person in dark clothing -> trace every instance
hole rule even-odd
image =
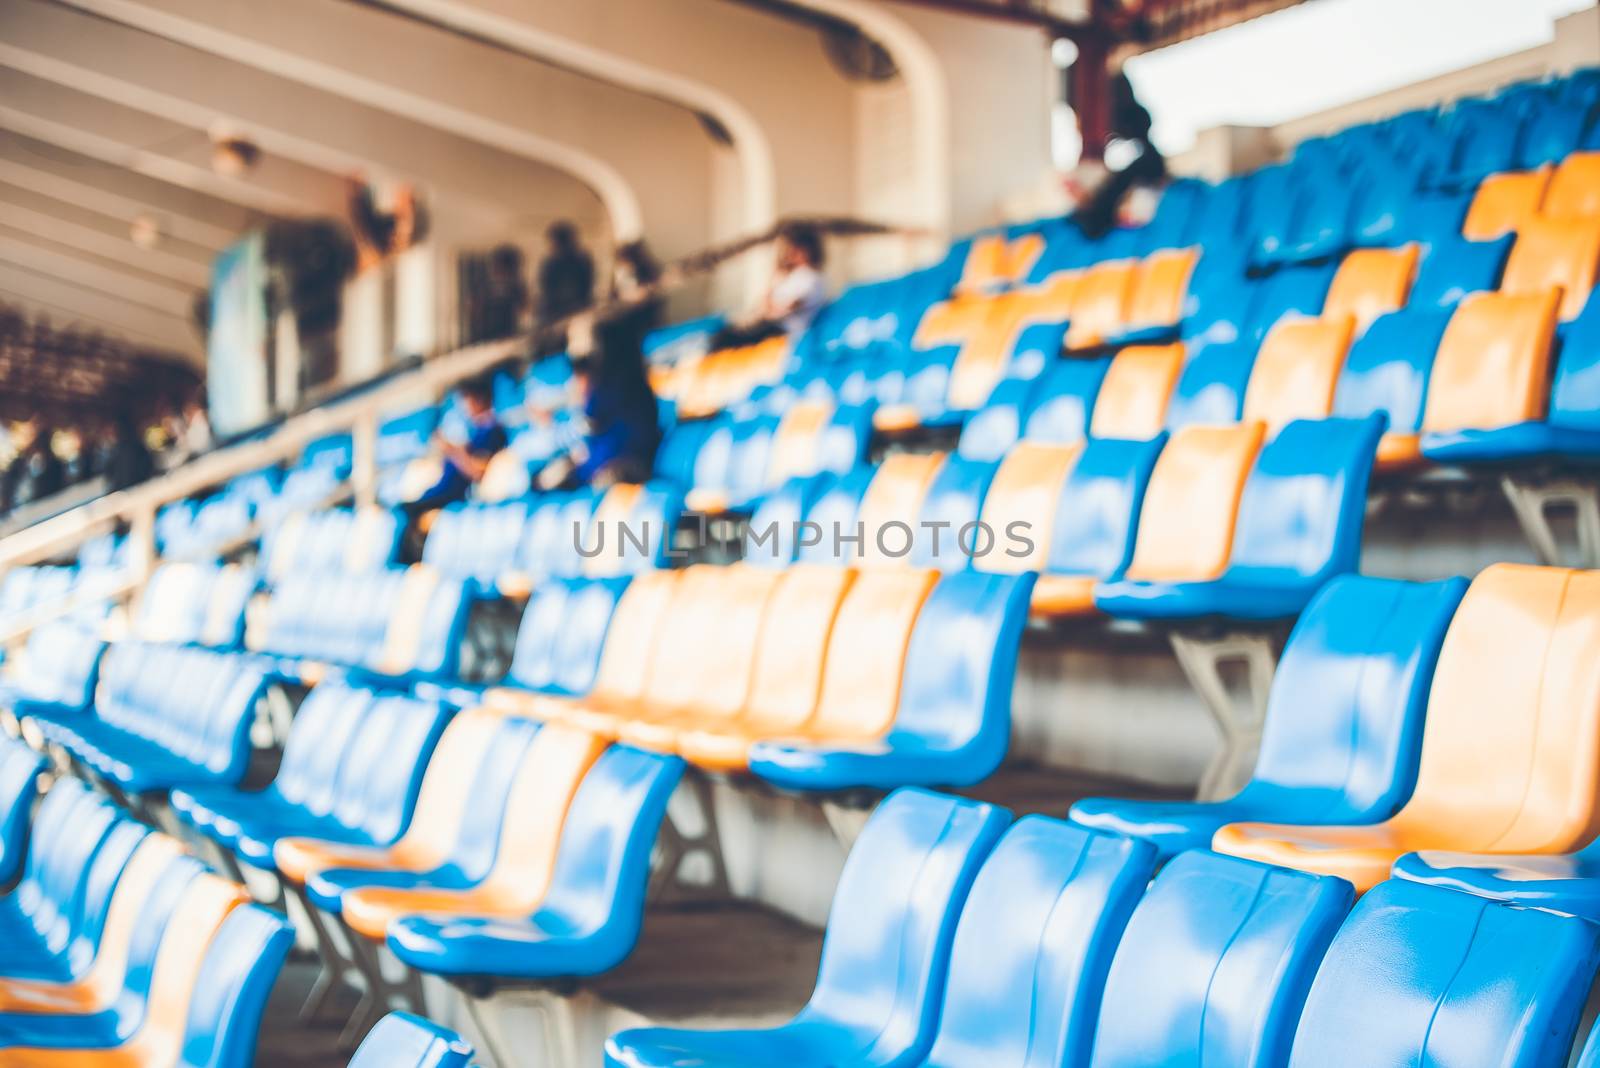
[[[105,473],[110,491],[124,489],[149,479],[154,473],[154,459],[132,417],[126,413],[120,413],[115,420],[110,454],[106,462]]]
[[[628,330],[637,337],[627,342],[618,337],[616,344],[637,349],[642,355],[644,337],[663,324],[665,317],[665,299],[655,290],[662,277],[662,268],[643,240],[634,240],[617,247],[611,292],[612,304],[607,310],[607,330]]]
[[[541,323],[550,324],[590,307],[593,301],[594,289],[594,265],[590,254],[579,245],[577,228],[571,223],[563,221],[552,224],[547,231],[549,251],[540,264],[538,281],[539,297],[538,313]]]
[[[542,489],[572,488],[583,485],[604,487],[617,482],[638,483],[649,478],[661,437],[656,396],[650,386],[642,350],[642,333],[627,310],[597,322],[587,315],[575,319],[569,331],[568,350],[573,368],[571,387],[572,424],[580,433],[565,454],[550,461],[539,473],[538,483]]]
[[[529,302],[528,286],[524,278],[524,258],[521,250],[512,244],[501,244],[490,253],[483,293],[479,297],[474,340],[494,340],[513,336],[520,331],[523,313]]]
[[[1150,139],[1152,120],[1150,113],[1138,102],[1132,86],[1125,73],[1118,71],[1110,82],[1110,137],[1131,143],[1139,154],[1119,170],[1112,171],[1075,215],[1079,227],[1086,236],[1097,239],[1108,233],[1116,224],[1119,209],[1126,194],[1136,186],[1158,187],[1165,182],[1168,175],[1166,161]]]

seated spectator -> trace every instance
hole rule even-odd
[[[539,264],[537,281],[538,293],[536,332],[536,355],[542,356],[560,351],[563,337],[563,324],[566,319],[593,305],[595,276],[593,259],[580,243],[577,228],[569,221],[557,221],[546,230],[549,250]]]
[[[779,232],[776,247],[776,270],[765,298],[754,316],[742,322],[730,324],[715,335],[711,344],[713,349],[750,345],[775,336],[797,337],[807,329],[827,299],[826,283],[820,271],[824,258],[822,237],[818,231],[808,226],[790,225]]]
[[[433,444],[444,460],[439,480],[415,500],[402,505],[409,520],[465,498],[474,484],[482,478],[493,455],[508,445],[508,435],[495,413],[493,405],[493,381],[488,375],[463,381],[456,389],[466,419],[467,433],[464,442],[452,441],[439,432],[435,432]]]
[[[649,478],[660,437],[657,401],[648,380],[642,346],[643,335],[625,304],[618,313],[598,321],[589,315],[576,318],[569,329],[568,352],[574,368],[570,387],[571,425],[576,432],[566,452],[551,461],[541,470],[537,481],[542,489],[572,488],[583,485],[602,487],[618,482],[640,483]]]
[[[1124,142],[1131,156],[1110,172],[1089,198],[1077,210],[1074,217],[1083,233],[1092,240],[1102,238],[1116,226],[1121,207],[1130,190],[1141,188],[1160,188],[1168,178],[1167,162],[1151,140],[1152,118],[1148,110],[1139,102],[1125,73],[1119,71],[1112,78],[1109,85],[1111,99],[1110,134],[1113,139]]]

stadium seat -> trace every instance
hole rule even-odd
[[[1140,801],[1093,797],[1074,804],[1070,819],[1084,826],[1131,835],[1152,842],[1163,860],[1189,849],[1207,849],[1216,829],[1241,820],[1304,824],[1363,824],[1389,818],[1410,796],[1415,779],[1427,692],[1445,630],[1467,584],[1461,578],[1426,584],[1343,575],[1328,582],[1306,608],[1287,641],[1272,683],[1259,754],[1250,780],[1234,797],[1218,802]]]
[[[1199,257],[1198,250],[1191,248],[1157,250],[1139,263],[1120,326],[1107,337],[1109,342],[1120,346],[1168,341],[1176,337],[1182,319],[1189,281]]]
[[[840,506],[847,502],[842,497],[832,509],[819,507],[810,518],[822,525],[821,559],[848,564],[858,563],[870,566],[900,563],[883,551],[890,545],[884,530],[889,524],[909,522],[920,514],[928,493],[944,461],[940,454],[899,453],[888,457],[877,468],[859,501],[859,507],[852,516],[845,516]],[[844,545],[854,544],[853,552],[844,552]],[[848,497],[848,487],[841,487],[841,493]]]
[[[1185,353],[1183,345],[1174,343],[1165,345],[1132,345],[1119,351],[1106,368],[1092,403],[1093,414],[1088,427],[1089,437],[1148,441],[1161,435],[1166,424],[1167,406],[1184,365]]]
[[[1551,168],[1542,167],[1527,171],[1502,173],[1485,177],[1477,189],[1461,231],[1463,236],[1474,241],[1489,240],[1520,231],[1522,227],[1537,216],[1552,175]]]
[[[905,788],[891,795],[876,810],[852,848],[833,899],[815,990],[809,1002],[790,1022],[767,1030],[707,1031],[655,1028],[624,1031],[611,1037],[606,1046],[607,1068],[663,1068],[684,1063],[785,1064],[795,1067],[869,1063],[884,1068],[910,1068],[923,1063],[934,1040],[951,947],[961,910],[980,868],[1010,820],[1007,812],[990,805]]]
[[[585,693],[593,686],[607,630],[617,604],[630,583],[628,578],[604,579],[554,579],[537,586],[525,607],[515,643],[511,663],[502,687],[491,687],[477,696],[486,705],[514,710],[523,692],[575,695]]]
[[[391,565],[398,550],[402,527],[398,516],[391,510],[373,507],[358,509],[331,509],[293,514],[263,535],[263,573],[268,582],[276,582],[295,574],[345,571],[362,572],[382,569]]]
[[[473,1055],[472,1047],[453,1032],[420,1017],[404,1012],[396,1012],[388,1015],[378,1022],[363,1040],[348,1064],[348,1068],[469,1068]]]
[[[1571,321],[1584,309],[1594,288],[1600,261],[1600,216],[1588,218],[1534,219],[1525,222],[1519,231],[1506,265],[1500,289],[1502,293],[1519,296],[1541,296],[1552,287],[1562,293],[1559,315],[1563,321]]]
[[[1511,234],[1497,239],[1478,241],[1455,238],[1434,243],[1423,257],[1411,290],[1408,308],[1415,309],[1431,307],[1454,308],[1469,294],[1497,290],[1514,238]]]
[[[246,791],[228,787],[174,789],[170,800],[174,810],[186,821],[252,866],[271,870],[276,843],[283,838],[306,837],[368,847],[390,847],[408,827],[426,764],[449,720],[449,711],[435,702],[422,701],[400,694],[383,694],[330,682],[317,686],[301,706],[293,722],[276,777],[264,791]]]
[[[1393,865],[1393,877],[1527,907],[1549,909],[1600,922],[1600,872],[1594,843],[1574,853],[1546,855],[1502,855],[1433,850],[1404,854]]]
[[[1368,482],[1384,420],[1379,416],[1361,420],[1296,420],[1256,453],[1251,445],[1260,439],[1260,423],[1224,429],[1198,428],[1175,435],[1158,461],[1146,494],[1133,560],[1122,579],[1101,584],[1094,595],[1097,608],[1119,618],[1190,619],[1212,616],[1243,619],[1288,619],[1298,614],[1326,580],[1357,569]],[[1203,446],[1180,454],[1176,464],[1168,465],[1168,456],[1179,443]],[[1233,498],[1243,464],[1253,459],[1249,474]],[[1162,482],[1163,478],[1186,478],[1188,486]],[[1236,498],[1236,522],[1224,516]],[[1213,490],[1203,499],[1183,495]],[[1205,436],[1183,442],[1184,434]]]
[[[1394,469],[1414,464],[1421,459],[1421,427],[1430,371],[1451,316],[1447,310],[1422,307],[1411,307],[1379,317],[1351,346],[1336,386],[1332,415],[1343,418],[1362,418],[1381,413],[1388,421],[1377,451],[1377,467]]]
[[[1190,354],[1179,375],[1167,407],[1166,427],[1174,431],[1191,427],[1233,424],[1240,420],[1246,391],[1256,355],[1255,343],[1241,339],[1224,342],[1213,342]]]
[[[420,913],[397,918],[388,927],[388,946],[401,961],[425,972],[448,975],[493,976],[514,980],[597,975],[616,966],[632,951],[641,927],[656,838],[684,766],[677,758],[645,753],[626,746],[614,746],[603,752],[587,771],[559,825],[559,846],[545,871],[520,876],[513,893],[487,891],[488,883],[444,908],[431,899]]]
[[[45,769],[45,760],[21,742],[0,736],[0,887],[10,887],[16,880],[24,864],[28,830],[40,778]]]
[[[1097,409],[1099,392],[1114,360],[1077,358],[1056,361],[1040,372],[1031,405],[1024,414],[1021,436],[1026,440],[1043,443],[1069,445],[1082,441],[1088,434],[1093,412]]]
[[[1557,220],[1592,219],[1600,216],[1600,152],[1584,152],[1573,154],[1560,161],[1553,175],[1542,205],[1541,214],[1547,219]]]
[[[579,783],[605,747],[600,738],[562,726],[552,725],[539,729],[526,749],[502,802],[491,812],[498,826],[491,831],[493,860],[484,876],[474,881],[452,867],[442,867],[432,872],[351,872],[339,885],[338,912],[354,931],[381,941],[392,919],[413,913],[460,914],[479,911],[528,913],[537,906],[549,884],[550,872],[563,821]],[[332,872],[320,874],[318,881],[330,884]]]
[[[1352,903],[1351,887],[1342,880],[1281,869],[1199,851],[1179,854],[1160,871],[1134,910],[1112,959],[1095,1031],[1090,1068],[1148,1068],[1153,1065],[1213,1063],[1252,1068],[1285,1063],[1300,1012],[1318,965]]]
[[[1085,350],[1099,347],[1126,329],[1129,324],[1128,314],[1140,275],[1140,263],[1134,259],[1102,263],[1086,271],[1076,284],[1071,303],[1071,316],[1065,337],[1065,347],[1069,350]]]
[[[1364,249],[1353,251],[1341,262],[1328,291],[1322,312],[1325,318],[1334,320],[1347,315],[1354,319],[1356,335],[1362,334],[1376,318],[1405,306],[1415,278],[1420,257],[1420,246],[1414,242],[1391,249]]]
[[[71,714],[28,709],[29,716],[49,741],[60,745],[105,780],[130,793],[158,792],[182,785],[240,783],[248,769],[251,754],[250,731],[269,680],[260,667],[236,657],[192,648],[156,646],[133,642],[116,644],[104,655],[99,692],[91,712]],[[186,680],[182,687],[172,686],[174,678]]]
[[[798,790],[886,789],[904,785],[970,786],[989,777],[999,766],[1009,746],[1012,685],[1033,582],[1033,575],[986,575],[968,570],[943,576],[922,605],[907,649],[892,721],[882,725],[863,718],[847,723],[826,720],[827,706],[820,708],[804,741],[762,741],[749,748],[750,772],[783,788]],[[838,653],[848,602],[841,610],[829,663]],[[865,589],[864,580],[857,580],[850,597]],[[895,672],[878,666],[880,679]]]
[[[1254,359],[1242,403],[1241,420],[1264,422],[1269,438],[1276,436],[1291,420],[1323,420],[1331,414],[1337,381],[1357,326],[1351,314],[1314,319],[1285,319],[1272,328],[1262,343]]]
[[[976,525],[998,467],[996,463],[954,455],[946,458],[927,491],[913,529],[914,537],[908,561],[913,567],[930,567],[946,572],[960,570],[971,564],[975,549],[981,548],[979,529]]]
[[[1546,421],[1551,383],[1550,362],[1558,315],[1560,292],[1549,290],[1539,295],[1478,294],[1463,301],[1452,316],[1433,361],[1422,419],[1422,452],[1428,459],[1444,462],[1500,459],[1549,451],[1556,438]]]
[[[215,648],[236,648],[243,637],[246,607],[257,586],[256,576],[244,566],[195,563],[168,563],[156,568],[139,599],[131,622],[134,635],[146,642],[199,644]]]
[[[1287,1063],[1292,1068],[1333,1068],[1346,1065],[1451,1064],[1566,1065],[1586,996],[1600,960],[1597,928],[1581,920],[1551,912],[1513,908],[1446,890],[1390,879],[1364,896],[1336,935],[1309,989]]]
[[[1600,740],[1600,683],[1592,621],[1600,588],[1593,573],[1496,563],[1472,582],[1447,632],[1430,691],[1416,788],[1407,804],[1391,819],[1369,826],[1301,827],[1287,824],[1241,823],[1222,827],[1213,840],[1218,851],[1345,877],[1363,891],[1384,879],[1398,856],[1419,849],[1511,854],[1569,852],[1589,842],[1600,828],[1596,799],[1600,786],[1590,755]]]
[[[98,678],[100,661],[106,646],[91,630],[72,620],[43,624],[32,632],[20,655],[7,661],[9,672],[0,684],[0,704],[10,708],[18,718],[33,711],[47,715],[81,713],[92,703]]]
[[[429,526],[423,548],[422,563],[440,576],[468,583],[475,592],[493,595],[499,576],[511,570],[529,517],[529,505],[523,501],[485,503],[473,501],[449,504],[438,510]]]

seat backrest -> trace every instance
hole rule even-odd
[[[716,673],[718,649],[705,638],[719,631],[724,614],[736,612],[738,579],[730,569],[712,565],[696,565],[686,569],[677,583],[646,660],[633,664],[632,671],[643,676],[640,698],[657,710],[682,711],[698,702],[703,682]],[[758,614],[749,623],[752,629],[760,623]]]
[[[1117,260],[1102,263],[1088,270],[1078,282],[1073,297],[1070,323],[1066,337],[1067,347],[1073,349],[1094,347],[1124,326],[1139,270],[1139,260]]]
[[[0,738],[0,885],[9,885],[21,870],[25,860],[25,845],[34,802],[37,797],[40,777],[45,769],[45,760],[19,741]]]
[[[191,987],[183,1029],[180,1068],[237,1068],[252,1063],[266,1005],[294,939],[293,930],[280,915],[249,903],[230,912],[212,938]],[[169,1022],[165,1011],[158,1011],[161,1025]]]
[[[868,739],[880,738],[892,724],[899,701],[906,650],[910,642],[915,620],[940,573],[908,567],[864,572],[857,576],[843,599],[830,638],[816,715],[811,720],[811,731],[820,737]]]
[[[1520,230],[1506,265],[1500,291],[1512,295],[1540,296],[1551,287],[1559,287],[1562,293],[1560,316],[1564,321],[1576,318],[1586,305],[1593,290],[1600,265],[1600,216],[1586,218],[1534,219],[1527,221]]]
[[[828,649],[842,602],[857,573],[851,569],[829,565],[796,563],[785,570],[768,603],[767,615],[762,624],[745,708],[744,727],[752,733],[778,736],[800,730],[816,712]]]
[[[1537,295],[1480,294],[1466,298],[1455,310],[1440,342],[1431,371],[1422,421],[1423,430],[1490,429],[1543,418],[1547,409],[1550,378],[1550,359],[1560,298],[1556,289]]]
[[[1327,1068],[1355,1064],[1443,1064],[1566,1065],[1588,991],[1600,960],[1600,928],[1574,917],[1537,909],[1516,908],[1449,889],[1391,879],[1366,893],[1334,938],[1307,996],[1287,1063],[1294,1068]]]
[[[979,870],[1009,821],[1009,814],[993,805],[912,789],[900,789],[883,801],[868,821],[847,857],[830,910],[815,992],[797,1022],[813,1019],[857,1022],[878,1034],[887,1051],[901,1052],[913,1064],[929,1048],[948,970],[949,953],[958,918]],[[862,1051],[863,1060],[874,1060],[872,1049]]]
[[[1475,241],[1487,240],[1520,231],[1524,225],[1538,214],[1551,178],[1552,170],[1546,166],[1529,171],[1509,172],[1489,176],[1479,184],[1462,228],[1462,236]]]
[[[571,584],[564,600],[564,620],[554,639],[553,652],[553,670],[548,686],[556,692],[570,694],[585,694],[594,686],[600,658],[610,622],[631,580],[624,577],[596,580],[569,580]]]
[[[1190,276],[1199,257],[1197,248],[1157,250],[1140,262],[1126,308],[1125,323],[1133,328],[1175,326],[1181,319]]]
[[[1430,692],[1416,789],[1394,822],[1452,842],[1455,849],[1489,852],[1567,852],[1588,843],[1600,828],[1600,637],[1592,623],[1600,609],[1600,573],[1496,563],[1479,574],[1466,593],[1446,635]]]
[[[1025,440],[1053,444],[1071,444],[1081,441],[1088,435],[1091,416],[1097,405],[1097,399],[1111,364],[1109,358],[1058,360],[1041,372],[1030,410],[1026,413],[1022,433]]]
[[[1251,308],[1248,338],[1258,344],[1278,322],[1288,317],[1315,317],[1322,314],[1335,271],[1334,264],[1329,263],[1282,268],[1256,286]]]
[[[773,598],[783,576],[777,569],[735,566],[723,567],[720,607],[712,629],[699,633],[699,640],[715,646],[716,670],[704,673],[694,689],[693,705],[696,715],[732,718],[744,708],[750,694],[763,631],[774,619]],[[714,643],[707,640],[716,634]]]
[[[1106,978],[1090,1064],[1094,1068],[1143,1068],[1163,1064],[1224,1064],[1234,1068],[1263,1068],[1284,1063],[1313,976],[1353,899],[1351,884],[1336,878],[1282,869],[1201,851],[1180,853],[1159,872],[1127,923]]]
[[[933,751],[961,749],[961,766],[946,765],[940,780],[950,785],[970,785],[989,777],[1003,760],[1010,740],[1012,692],[1022,634],[1026,626],[1034,574],[1000,575],[966,571],[944,576],[929,595],[920,612],[907,650],[898,710],[890,733],[891,739],[909,741]]]
[[[501,810],[498,842],[492,869],[478,889],[495,913],[529,913],[542,901],[550,885],[562,826],[580,782],[607,746],[603,739],[563,724],[547,724],[535,735],[523,756]]]
[[[1115,355],[1106,369],[1097,393],[1092,402],[1092,417],[1087,429],[1090,437],[1147,440],[1160,435],[1164,426],[1168,404],[1185,362],[1185,350],[1181,342],[1167,345],[1141,345],[1124,348]]]
[[[1510,234],[1497,239],[1478,241],[1456,238],[1435,242],[1424,256],[1411,292],[1408,308],[1417,309],[1432,307],[1452,308],[1469,294],[1497,290],[1514,238]]]
[[[550,579],[535,586],[524,609],[518,629],[507,681],[531,690],[543,690],[553,685],[559,665],[556,653],[557,642],[565,624],[570,594],[581,581]]]
[[[1239,422],[1256,354],[1256,345],[1246,340],[1208,344],[1188,358],[1180,374],[1167,407],[1166,426],[1172,430],[1198,425],[1232,424]]]
[[[1388,818],[1409,798],[1414,785],[1427,697],[1444,634],[1468,584],[1461,578],[1422,583],[1345,575],[1329,581],[1301,614],[1284,648],[1273,681],[1256,768],[1240,799],[1274,807],[1292,803],[1294,819],[1314,814],[1318,823],[1365,824]]]
[[[929,1062],[948,1068],[988,1068],[994,1064],[1077,1066],[1087,1062],[1107,971],[1126,922],[1154,872],[1156,853],[1147,842],[1088,830],[1034,814],[1013,823],[980,869],[956,928],[938,1033]]]
[[[380,1020],[366,1036],[350,1060],[348,1068],[469,1068],[474,1049],[457,1034],[418,1016],[404,1012],[392,1012]]]
[[[343,685],[334,679],[312,688],[295,712],[272,788],[285,801],[306,807],[318,815],[331,810],[336,783],[344,756],[370,702],[370,694]]]
[[[644,573],[636,577],[619,599],[607,629],[593,688],[594,693],[608,698],[636,700],[643,691],[645,673],[640,666],[648,662],[658,637],[668,623],[667,614],[682,571],[664,570]]]
[[[1542,205],[1542,214],[1549,219],[1590,219],[1600,216],[1600,152],[1579,152],[1567,156],[1555,170]]]
[[[969,416],[962,427],[957,450],[957,455],[971,460],[996,461],[1022,436],[1024,419],[1042,393],[1051,373],[1048,367],[1033,377],[1008,376],[997,383],[982,407]]]
[[[1358,418],[1381,413],[1387,417],[1390,432],[1415,433],[1420,427],[1430,371],[1451,316],[1448,310],[1428,307],[1413,307],[1379,317],[1350,348],[1335,391],[1332,415],[1347,418]]]
[[[428,762],[451,716],[446,705],[398,694],[380,694],[372,701],[344,755],[333,813],[343,825],[363,831],[377,845],[394,842],[409,824]]]
[[[1163,581],[1202,580],[1221,576],[1229,561],[1240,500],[1249,474],[1264,439],[1264,424],[1254,422],[1225,427],[1194,426],[1181,429],[1171,435],[1154,467],[1145,490],[1133,554],[1126,573],[1129,579]]]
[[[1351,252],[1342,261],[1329,289],[1323,311],[1325,317],[1334,318],[1347,315],[1354,319],[1356,334],[1362,333],[1378,316],[1397,310],[1406,304],[1420,259],[1420,245],[1408,243],[1397,248],[1385,249],[1362,249]]]
[[[579,785],[565,819],[553,878],[539,915],[560,917],[558,927],[583,944],[569,960],[573,974],[594,975],[617,965],[632,951],[642,924],[653,849],[672,794],[682,776],[684,765],[679,757],[644,752],[618,744],[600,755]]]
[[[1118,577],[1130,561],[1134,547],[1136,527],[1149,480],[1167,439],[1164,433],[1147,440],[1094,439],[1086,443],[1061,489],[1045,571],[1059,574],[1091,576],[1102,579]]]
[[[1357,570],[1370,473],[1385,422],[1381,415],[1361,419],[1294,420],[1260,450],[1241,495],[1227,578],[1259,585],[1301,585],[1314,588],[1333,576]]]
[[[1084,448],[1083,444],[1061,445],[1024,442],[1012,449],[999,465],[980,513],[982,539],[971,546],[974,567],[983,572],[1014,574],[1042,570],[1049,554],[1061,490]],[[1010,535],[1014,524],[1020,524],[1031,543],[1031,551],[1023,551],[1019,543],[1016,555],[1006,549],[1011,546]]]
[[[976,525],[997,469],[996,463],[953,455],[946,459],[927,491],[914,529],[915,537],[908,561],[915,567],[933,567],[947,572],[966,568],[971,558],[963,549],[976,535]]]
[[[986,313],[977,327],[965,340],[951,365],[946,390],[946,403],[951,410],[970,411],[980,407],[1004,375],[1020,336],[1031,322],[1040,317],[1042,303],[1035,294],[1017,291],[998,295],[989,299]]]
[[[62,620],[39,626],[30,636],[12,679],[22,700],[43,703],[74,711],[86,709],[92,701],[101,656],[106,647],[91,631],[74,622]]]
[[[797,557],[801,562],[842,564],[834,543],[837,532],[853,532],[863,505],[863,499],[876,475],[876,469],[865,464],[853,471],[831,482],[824,488],[806,516],[807,528],[797,532]]]
[[[1256,355],[1243,401],[1242,419],[1264,421],[1269,437],[1277,434],[1290,420],[1323,419],[1331,412],[1337,380],[1354,334],[1355,322],[1350,315],[1332,318],[1283,320],[1269,332]]]
[[[939,453],[918,454],[902,453],[887,457],[878,468],[861,502],[856,521],[860,528],[861,542],[854,554],[844,553],[841,563],[848,563],[854,555],[865,565],[898,565],[904,562],[882,551],[883,545],[897,550],[902,538],[884,534],[884,528],[891,523],[913,524],[920,513],[928,490],[945,458]],[[854,537],[856,526],[846,523],[847,529],[836,532],[842,537]],[[823,530],[824,542],[832,541],[837,533],[832,530]]]

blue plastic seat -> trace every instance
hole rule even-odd
[[[822,491],[808,514],[807,521],[818,526],[824,535],[817,541],[809,543],[803,537],[797,547],[797,557],[800,562],[837,562],[831,533],[836,530],[853,530],[863,498],[876,471],[875,467],[864,465],[838,479]]]
[[[264,792],[223,789],[174,790],[172,807],[186,820],[252,865],[272,871],[275,843],[285,837],[311,837],[344,844],[381,847],[393,844],[408,826],[424,768],[450,717],[443,705],[396,694],[378,694],[326,684],[315,689],[295,719],[277,778]]]
[[[446,577],[473,583],[477,588],[492,590],[498,576],[512,569],[528,517],[528,505],[522,501],[460,502],[446,506],[436,514],[423,548],[423,562]]]
[[[711,1068],[772,1064],[793,1066],[907,1068],[923,1063],[933,1043],[957,921],[980,868],[1010,820],[1006,811],[986,804],[906,788],[886,798],[867,823],[847,858],[831,907],[816,986],[809,1003],[788,1023],[765,1030],[713,1031],[649,1028],[620,1032],[606,1042],[608,1068],[660,1068],[691,1063]]]
[[[883,739],[846,745],[758,742],[748,752],[751,772],[781,787],[799,790],[835,790],[858,787],[890,788],[909,785],[970,785],[985,779],[998,768],[1009,746],[1011,691],[1034,578],[1033,574],[997,575],[965,570],[941,577],[919,613],[907,652],[896,717]]]
[[[1497,290],[1514,238],[1507,236],[1489,241],[1471,241],[1458,237],[1437,241],[1430,245],[1422,259],[1410,297],[1409,306],[1414,309],[1433,307],[1452,308],[1469,294]]]
[[[1586,997],[1600,961],[1600,928],[1582,920],[1550,912],[1514,908],[1440,888],[1390,880],[1367,892],[1333,940],[1307,997],[1287,1064],[1294,1068],[1332,1068],[1350,1065],[1437,1064],[1566,1065]]]
[[[20,742],[0,737],[0,887],[10,886],[20,873],[26,856],[26,844],[33,803],[38,795],[37,789],[40,776],[45,768],[44,758]]]
[[[505,684],[531,692],[574,695],[586,693],[593,682],[610,617],[630,580],[626,577],[606,579],[553,579],[536,587],[524,611]]]
[[[1492,174],[1516,169],[1521,128],[1521,119],[1508,109],[1486,106],[1471,106],[1471,102],[1464,102],[1446,120],[1450,126],[1453,152],[1438,179],[1445,188],[1470,189]]]
[[[59,621],[42,625],[30,634],[19,662],[0,691],[0,697],[18,716],[82,714],[92,703],[105,644],[90,630],[72,621]]]
[[[1113,958],[1105,987],[1089,1065],[1093,1068],[1148,1068],[1155,1065],[1227,1065],[1231,1068],[1266,1068],[1286,1062],[1299,1013],[1312,979],[1352,902],[1353,890],[1344,880],[1281,869],[1199,851],[1178,854],[1156,877],[1130,919]]]
[[[743,550],[743,561],[752,565],[783,568],[794,562],[799,551],[799,525],[806,520],[825,491],[837,481],[837,476],[824,473],[811,476],[793,478],[764,497],[761,504],[751,516],[748,535]]]
[[[1569,104],[1550,98],[1533,106],[1525,122],[1517,154],[1517,169],[1532,169],[1546,165],[1555,165],[1577,150],[1593,118],[1592,105]]]
[[[1154,851],[1147,844],[1123,837],[1086,831],[1046,817],[1028,815],[1009,828],[978,873],[956,929],[937,1036],[926,1064],[943,1068],[991,1068],[996,1065],[1080,1065],[1087,1063],[1102,990],[1118,940],[1153,873]]]
[[[1257,346],[1276,323],[1287,316],[1293,315],[1314,317],[1320,315],[1338,265],[1329,263],[1286,267],[1277,271],[1255,287],[1249,315],[1249,324],[1242,336]]]
[[[1109,357],[1091,359],[1074,358],[1055,361],[1041,372],[1029,409],[1025,414],[1022,437],[1029,441],[1063,444],[1081,442],[1087,437],[1096,399],[1111,362]]]
[[[944,462],[927,489],[920,514],[916,517],[919,526],[909,559],[912,566],[935,568],[948,572],[960,570],[969,565],[970,558],[960,545],[962,532],[978,521],[984,499],[997,467],[995,463],[954,455]]]
[[[1299,216],[1275,258],[1278,262],[1305,263],[1329,259],[1342,253],[1352,245],[1353,219],[1362,184],[1337,173],[1323,173],[1308,183],[1301,205]]]
[[[1246,390],[1255,360],[1255,347],[1247,341],[1234,340],[1209,343],[1190,357],[1180,374],[1167,408],[1166,425],[1171,431],[1195,425],[1235,423],[1240,419]]]
[[[1089,797],[1074,804],[1071,819],[1086,826],[1135,836],[1152,842],[1164,859],[1190,849],[1207,849],[1216,830],[1227,823],[1253,821],[1307,825],[1376,823],[1393,815],[1410,796],[1416,777],[1427,694],[1445,630],[1467,586],[1462,578],[1424,584],[1344,575],[1329,582],[1301,614],[1286,644],[1272,683],[1259,757],[1249,782],[1234,797],[1218,802],[1142,801]]]
[[[1430,307],[1410,307],[1376,318],[1364,334],[1353,342],[1335,388],[1333,415],[1343,418],[1362,418],[1380,413],[1387,418],[1386,437],[1378,455],[1383,459],[1392,440],[1397,450],[1402,437],[1410,436],[1414,450],[1423,415],[1429,372],[1451,314],[1447,310]]]
[[[1095,593],[1096,606],[1112,616],[1142,619],[1192,619],[1211,616],[1252,620],[1289,619],[1299,614],[1328,579],[1357,570],[1368,485],[1385,419],[1379,415],[1364,419],[1294,420],[1259,452],[1240,500],[1229,565],[1218,579],[1192,582],[1122,580],[1105,583]]]
[[[1574,854],[1534,855],[1499,855],[1428,851],[1402,855],[1394,864],[1393,873],[1397,878],[1523,906],[1549,909],[1600,922],[1600,849],[1593,844]]]
[[[968,418],[962,429],[957,449],[958,455],[976,461],[997,461],[1022,437],[1024,421],[1041,389],[1042,381],[1050,376],[1051,368],[1047,367],[1035,377],[1008,376],[997,383],[985,404]]]
[[[551,883],[538,909],[525,919],[465,916],[433,918],[425,915],[400,918],[389,924],[388,945],[400,960],[425,972],[523,979],[597,975],[616,966],[633,950],[642,924],[652,854],[669,799],[685,767],[679,758],[648,753],[618,744],[607,749],[586,774],[565,817]]]
[[[474,1050],[456,1033],[410,1013],[396,1012],[386,1016],[376,1024],[359,1046],[347,1068],[469,1068]]]

